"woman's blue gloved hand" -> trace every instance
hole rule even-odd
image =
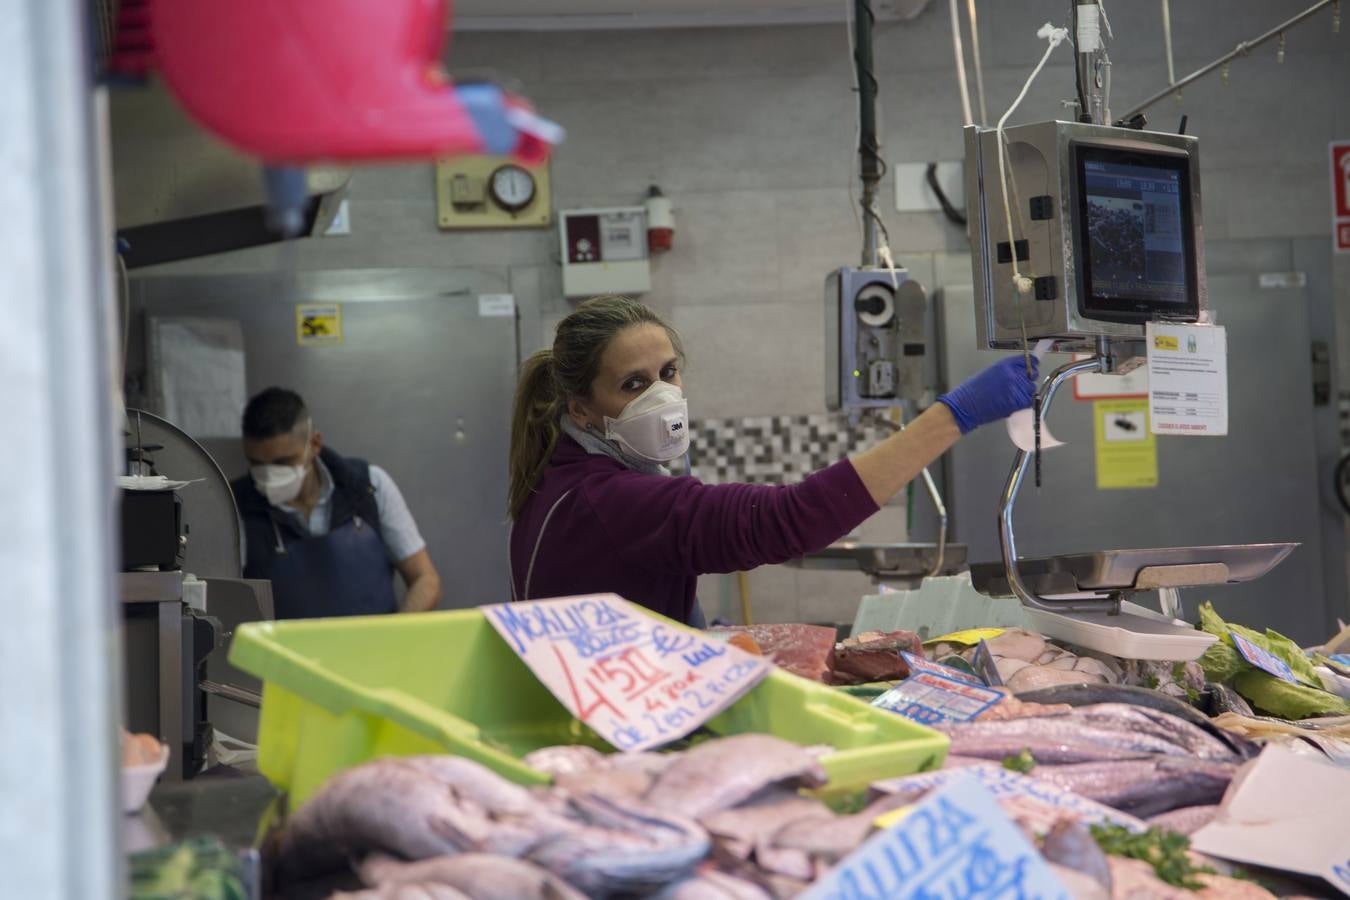
[[[981,371],[937,399],[950,409],[963,435],[978,427],[1007,417],[1015,411],[1030,407],[1033,401],[1038,373],[1038,359],[1031,357],[1032,377],[1028,377],[1025,356],[1010,356]]]

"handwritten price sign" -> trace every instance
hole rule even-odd
[[[968,775],[961,775],[927,796],[893,827],[872,836],[802,896],[804,900],[869,900],[882,897],[897,900],[969,900],[977,898],[1035,898],[1068,900],[1069,896],[1036,849],[999,808],[990,791]]]
[[[486,606],[481,608],[491,625],[568,711],[621,751],[642,751],[681,739],[741,697],[771,670],[771,663],[728,644],[706,638],[697,631],[659,619],[616,595],[608,594]]]

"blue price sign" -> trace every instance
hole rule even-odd
[[[1286,662],[1253,643],[1239,634],[1232,633],[1232,637],[1237,650],[1250,664],[1268,673],[1291,683],[1298,684],[1298,680]]]
[[[803,900],[936,900],[940,898],[1041,898],[1051,900],[1070,897],[1036,849],[1001,810],[991,792],[968,773],[962,773],[945,786],[931,793],[893,827],[875,834],[802,895]]]

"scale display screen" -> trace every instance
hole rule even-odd
[[[1083,312],[1103,318],[1148,319],[1158,312],[1183,319],[1198,313],[1188,159],[1184,154],[1154,153],[1079,145],[1076,149],[1079,198],[1079,245],[1081,249]]]

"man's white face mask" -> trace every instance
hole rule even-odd
[[[267,499],[270,504],[278,507],[291,502],[297,497],[302,488],[309,469],[310,461],[307,457],[301,464],[292,466],[276,464],[255,465],[250,468],[250,473],[256,487]],[[307,427],[305,442],[305,453],[308,458],[310,441],[313,432],[312,420]]]
[[[687,403],[679,386],[663,381],[657,381],[626,405],[618,418],[604,417],[605,437],[641,458],[656,462],[668,462],[684,455],[690,444]]]

